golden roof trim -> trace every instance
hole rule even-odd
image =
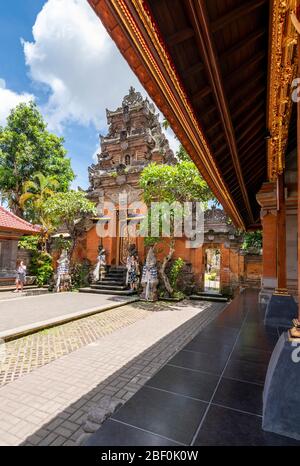
[[[272,10],[271,37],[271,53],[269,75],[269,97],[268,120],[268,127],[271,137],[268,141],[268,177],[270,181],[275,180],[278,175],[282,174],[285,167],[285,152],[287,147],[289,126],[292,108],[291,89],[292,83],[296,76],[297,70],[296,52],[297,38],[297,32],[293,25],[291,13],[295,13],[298,4],[298,0],[273,0]]]

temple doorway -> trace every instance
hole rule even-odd
[[[214,248],[209,248],[205,250],[205,266],[204,287],[204,291],[211,293],[220,293],[220,272],[221,256],[220,249]]]
[[[116,251],[116,265],[122,267],[126,266],[130,247],[134,247],[137,252],[139,251],[138,242],[136,235],[137,234],[133,231],[138,228],[138,226],[128,225],[128,221],[131,220],[132,222],[132,216],[125,210],[117,210],[117,219],[118,219],[116,243],[117,246]]]

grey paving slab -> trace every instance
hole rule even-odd
[[[30,445],[45,444],[54,445],[59,444],[68,445],[75,444],[86,429],[87,416],[108,397],[115,402],[124,403],[165,363],[205,325],[220,312],[222,307],[220,304],[183,302],[173,306],[168,306],[148,312],[148,316],[113,332],[22,377],[0,388],[0,445]],[[139,302],[121,309],[132,313],[133,306],[143,310],[147,306]],[[2,425],[1,420],[8,421]],[[128,370],[132,375],[127,375]]]
[[[132,298],[109,295],[89,294],[83,294],[75,292],[68,292],[64,293],[52,293],[36,296],[25,297],[16,295],[14,299],[9,298],[0,300],[0,339],[13,330],[24,330],[28,327],[37,326],[42,323],[59,321],[66,317],[70,317],[104,309],[111,306],[116,306],[125,303],[131,302]]]

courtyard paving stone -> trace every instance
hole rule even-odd
[[[35,328],[44,327],[50,324],[60,323],[64,320],[82,316],[86,314],[103,310],[118,306],[134,301],[135,298],[122,297],[110,295],[88,294],[88,295],[75,292],[68,292],[64,293],[51,293],[35,296],[24,296],[11,293],[10,297],[6,299],[0,299],[0,338],[5,339],[12,335],[28,331]],[[15,298],[10,298],[12,294]]]
[[[5,359],[0,362],[0,387],[25,375],[30,372],[97,340],[101,337],[105,336],[119,329],[130,325],[139,320],[149,316],[149,311],[128,305],[127,306],[116,308],[108,311],[84,318],[11,341],[5,343]],[[52,389],[53,398],[58,396],[60,386]],[[65,386],[65,391],[72,390],[72,387]]]
[[[0,388],[0,445],[46,445],[73,445],[83,433],[83,428],[89,412],[97,406],[108,395],[115,401],[126,402],[161,367],[181,348],[193,338],[197,332],[221,312],[223,304],[183,302],[175,305],[153,305],[138,303],[121,307],[123,313],[127,308],[130,315],[138,311],[144,317],[129,325],[118,329],[71,353],[59,358]],[[117,312],[113,310],[101,315]]]

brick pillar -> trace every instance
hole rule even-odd
[[[261,214],[263,234],[263,256],[262,279],[262,287],[259,298],[261,303],[267,303],[275,290],[277,286],[277,207],[276,184],[272,182],[264,183],[261,189],[257,195],[257,200],[261,207]]]

